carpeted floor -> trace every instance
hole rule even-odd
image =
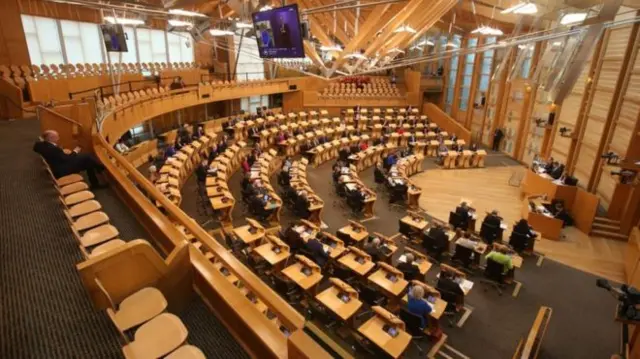
[[[492,289],[488,289],[479,281],[483,273],[477,273],[469,278],[477,283],[466,299],[466,304],[474,308],[473,312],[462,328],[448,326],[444,319],[441,324],[444,331],[449,337],[448,344],[471,358],[511,358],[519,339],[527,334],[540,306],[550,306],[554,311],[538,358],[607,358],[619,350],[619,328],[613,321],[612,315],[616,303],[607,293],[595,287],[596,277],[545,258],[541,267],[536,266],[536,258],[526,258],[523,267],[516,272],[516,279],[524,284],[517,298],[511,296],[512,288],[500,296]],[[310,185],[325,202],[322,218],[331,234],[346,224],[347,220],[355,218],[348,209],[344,200],[335,195],[331,179],[331,162],[315,168],[309,168],[307,176]],[[398,232],[398,220],[406,213],[404,207],[389,206],[386,194],[380,189],[375,206],[375,219],[364,222],[369,231],[390,235]],[[193,215],[195,206],[188,193],[195,193],[195,183],[192,178],[183,189],[183,209]],[[487,167],[517,164],[505,155],[492,153],[487,159]],[[371,188],[376,188],[373,178],[373,168],[360,172],[360,178]],[[240,199],[239,184],[241,176],[238,171],[229,182],[235,197]],[[296,219],[288,210],[283,209],[281,225],[285,227]],[[245,224],[240,204],[234,212],[234,225]],[[434,266],[427,274],[427,281],[435,285],[438,266]],[[423,164],[424,170],[433,170],[438,167],[428,158]],[[410,349],[407,356],[414,357],[418,354]],[[204,221],[208,216],[193,216]],[[218,225],[213,221],[208,225],[213,228]],[[277,187],[275,176],[271,183]]]
[[[83,259],[59,204],[57,193],[37,157],[30,149],[39,132],[39,124],[35,119],[11,122],[0,121],[0,160],[3,165],[0,176],[0,277],[0,358],[120,358],[122,344],[118,333],[103,312],[94,310],[75,269],[75,265]],[[199,297],[194,296],[192,303],[179,314],[189,331],[188,342],[202,349],[207,357],[246,358],[246,354],[224,326],[208,309]],[[131,212],[118,198],[113,190],[108,188],[95,191],[96,197],[125,241],[148,237]]]

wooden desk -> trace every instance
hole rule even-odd
[[[221,212],[220,219],[224,227],[232,224],[232,220],[231,215],[235,202],[230,192],[225,192],[223,196],[213,197],[209,199],[211,204],[212,208]]]
[[[398,297],[407,286],[408,282],[404,278],[402,272],[388,264],[383,262],[377,262],[380,268],[369,276],[368,280],[384,290],[386,295],[390,297]],[[396,281],[392,280],[394,276]]]
[[[234,229],[234,234],[246,244],[250,246],[253,246],[258,243],[256,242],[261,239],[265,236],[265,232],[264,228],[257,228],[251,225],[246,225]],[[254,231],[254,233],[251,233],[252,228]]]
[[[398,318],[380,306],[371,307],[373,308],[375,315],[358,328],[358,332],[394,358],[400,357],[407,347],[412,339],[411,335],[406,332],[404,323]],[[396,329],[398,333],[394,338],[390,335],[382,328],[388,325]]]
[[[537,196],[526,196],[522,202],[522,217],[527,219],[529,225],[545,239],[556,240],[560,240],[562,235],[563,221],[552,216],[532,211],[528,201],[532,201],[536,207],[542,206],[544,202]]]
[[[485,150],[478,150],[476,152],[471,165],[473,167],[484,167],[484,161],[487,154]]]
[[[407,215],[400,220],[402,224],[403,223],[411,227],[416,230],[422,232],[428,225],[428,223],[423,217],[415,218],[410,215]]]
[[[331,286],[316,296],[316,299],[340,318],[344,321],[348,321],[359,309],[363,303],[358,298],[358,292],[346,283],[337,278],[330,278]],[[342,296],[348,298],[346,302],[340,297]]]
[[[338,231],[343,233],[349,236],[354,243],[360,244],[363,240],[369,236],[369,234],[364,227],[360,225],[351,224],[346,226],[339,229]]]
[[[459,278],[460,282],[459,284],[465,296],[468,295],[474,284],[473,282],[468,280],[465,273],[455,268],[445,264],[441,264],[440,269],[441,267],[441,272],[446,271],[454,274],[455,278]],[[439,278],[439,273],[438,276]]]
[[[350,246],[348,249],[348,253],[342,256],[338,261],[341,264],[363,277],[367,275],[367,273],[373,269],[375,265],[371,260],[370,256],[364,252],[354,247]],[[362,261],[356,261],[359,257]]]
[[[321,273],[320,268],[311,260],[301,255],[295,255],[296,263],[293,264],[282,270],[282,273],[303,289],[307,291],[313,291],[313,288],[322,280],[323,276]],[[302,272],[304,268],[308,268],[311,272],[308,276]]]
[[[291,255],[289,246],[287,245],[275,236],[270,234],[265,236],[266,242],[263,244],[255,248],[252,253],[255,253],[259,256],[265,260],[272,266],[276,266],[286,260]]]
[[[530,170],[527,170],[520,187],[522,196],[541,195],[546,194],[548,199],[551,200],[556,199],[564,201],[565,208],[570,211],[574,202],[577,190],[577,186],[568,186],[561,184],[554,183],[554,180],[545,174],[540,175]]]
[[[508,255],[511,257],[513,267],[516,268],[521,268],[521,267],[523,263],[523,259],[521,256],[514,252],[513,252]],[[509,246],[495,242],[492,245],[493,249],[498,250],[512,251],[512,250]]]
[[[335,259],[339,257],[347,250],[342,240],[339,239],[331,234],[326,232],[322,232],[323,236],[322,242],[325,250],[329,252],[329,256],[331,259]]]

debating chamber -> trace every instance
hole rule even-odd
[[[0,0],[0,358],[13,359],[165,359],[237,358],[640,359],[640,214],[640,0]]]

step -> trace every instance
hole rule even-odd
[[[594,222],[592,226],[592,230],[599,230],[613,232],[618,232],[620,231],[620,227],[619,225],[596,223]]]
[[[623,234],[613,232],[598,230],[592,230],[589,236],[606,238],[610,239],[622,241],[628,241],[628,236]]]
[[[605,217],[595,217],[594,220],[594,224],[597,223],[607,224],[610,225],[619,225],[620,223],[620,221],[619,220],[615,220],[609,219]]]

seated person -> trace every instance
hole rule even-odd
[[[427,329],[428,319],[429,321],[429,316],[432,311],[431,306],[425,301],[424,296],[424,287],[417,285],[410,288],[408,295],[407,310],[413,314],[419,316],[422,320],[422,329]]]
[[[66,154],[62,148],[58,146],[59,135],[56,131],[48,130],[43,133],[41,140],[38,140],[33,147],[34,151],[42,156],[50,167],[55,178],[59,178],[80,172],[85,170],[91,186],[93,189],[102,187],[95,173],[100,173],[106,168],[93,155],[86,153],[80,153],[81,149],[77,146],[70,154]]]
[[[556,165],[557,162],[554,161],[553,157],[550,157],[550,158],[546,164],[545,163],[544,169],[547,173],[551,172]]]
[[[530,239],[534,239],[537,235],[536,233],[528,223],[528,222],[525,218],[521,218],[516,224],[513,228],[513,232],[515,232],[520,233],[525,235]]]
[[[467,248],[474,250],[478,242],[474,240],[469,232],[465,232],[454,244]]]
[[[496,227],[497,228],[499,228],[501,224],[502,218],[498,215],[498,211],[494,209],[491,213],[490,213],[484,218],[483,223],[486,223]]]
[[[384,258],[384,256],[381,251],[381,242],[379,238],[373,238],[364,248],[365,252],[370,255],[373,262],[377,262]]]
[[[512,279],[514,274],[512,261],[511,256],[507,254],[507,250],[501,247],[501,248],[497,250],[493,250],[486,256],[486,260],[492,260],[498,263],[503,265],[504,269],[503,268],[503,273],[507,280]]]
[[[555,180],[559,179],[563,175],[565,167],[563,164],[558,164],[557,166],[553,168],[549,175],[551,177]]]
[[[198,182],[203,185],[206,181],[207,174],[208,170],[208,163],[206,159],[203,159],[199,165],[196,169],[196,177]]]
[[[395,267],[399,270],[404,274],[404,279],[409,281],[411,280],[418,279],[420,273],[418,267],[413,264],[413,261],[416,259],[412,253],[407,253],[403,256],[405,256],[405,262],[401,262]]]
[[[165,150],[164,153],[165,159],[172,157],[176,154],[176,145],[169,144]]]
[[[306,242],[305,247],[311,252],[312,256],[312,260],[321,267],[325,265],[329,259],[329,254],[325,250],[323,245],[317,238],[313,237]]]
[[[447,235],[444,230],[443,226],[439,224],[435,224],[434,226],[430,228],[428,232],[428,236],[432,238],[433,242],[432,244],[433,250],[436,250],[435,256],[438,260],[442,253],[446,251],[449,245],[449,240]]]
[[[460,216],[461,222],[461,226],[464,230],[468,229],[469,225],[469,220],[472,218],[471,209],[465,201],[462,201],[458,207],[456,207],[455,213]]]
[[[129,147],[125,144],[124,140],[122,139],[123,138],[119,139],[115,146],[114,146],[117,151],[122,154],[127,153],[125,152],[129,151]]]
[[[569,214],[562,202],[556,202],[554,208],[553,212],[555,218],[563,221],[563,227],[570,226],[574,225],[573,224],[573,219]]]
[[[247,174],[251,171],[251,166],[248,158],[245,158],[242,163],[241,166],[244,173]]]
[[[458,283],[456,282],[454,274],[448,271],[441,271],[439,277],[436,287],[437,290],[440,291],[443,296],[451,295],[456,297],[455,303],[449,303],[455,306],[456,310],[460,310],[464,304],[464,292]]]
[[[149,180],[151,183],[155,183],[160,177],[156,166],[152,164],[149,168],[148,170],[149,172]]]
[[[310,202],[308,198],[307,192],[303,190],[303,191],[298,192],[298,195],[295,204],[295,209],[297,214],[306,219],[310,216],[309,208],[310,206]]]

